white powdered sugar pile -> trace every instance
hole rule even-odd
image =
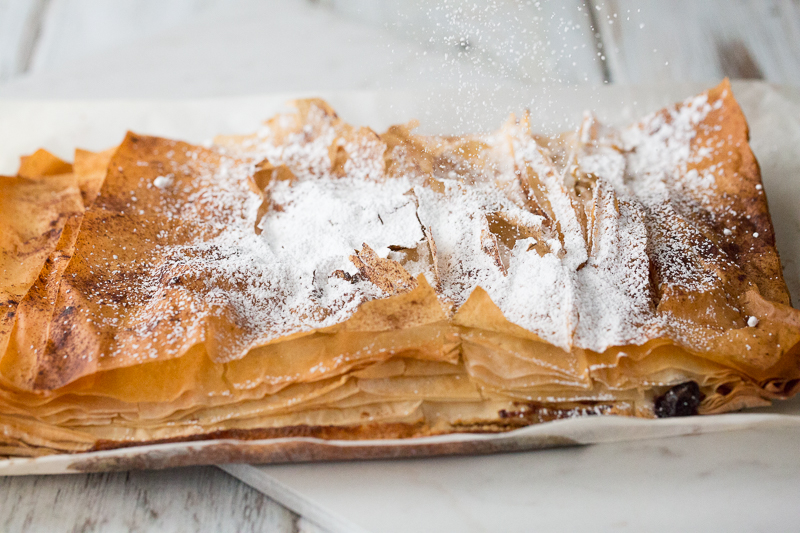
[[[345,178],[336,180],[308,180],[295,183],[279,182],[271,190],[272,201],[282,210],[269,212],[259,223],[262,232],[259,238],[261,246],[267,247],[281,273],[281,283],[295,302],[294,309],[301,309],[304,301],[316,300],[321,307],[339,310],[326,319],[325,324],[334,323],[347,318],[363,300],[382,297],[381,291],[367,281],[352,283],[332,274],[338,270],[353,274],[358,271],[349,258],[365,244],[382,257],[388,257],[391,248],[415,248],[424,237],[417,215],[413,197],[406,194],[412,187],[406,180],[393,180],[381,184],[369,181]],[[354,305],[341,308],[342,301],[351,301]]]

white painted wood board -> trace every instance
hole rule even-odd
[[[592,0],[612,81],[618,83],[653,84],[667,82],[706,82],[725,76],[736,78],[762,78],[773,83],[800,85],[800,4],[793,0],[673,0],[667,2],[656,0]]]
[[[145,96],[173,94],[189,96],[306,89],[404,88],[426,84],[468,85],[507,83],[602,83],[605,76],[617,83],[707,82],[726,75],[733,78],[759,77],[774,83],[800,84],[800,4],[795,0],[573,0],[561,2],[518,2],[510,0],[482,0],[466,3],[425,0],[316,0],[228,1],[218,0],[117,0],[1,0],[0,13],[0,81],[31,71],[4,90],[4,94],[95,97],[116,95]]]
[[[0,477],[0,532],[58,532],[62,531],[103,532],[255,532],[294,533],[297,516],[257,491],[234,480],[214,467],[193,467],[167,470],[57,476]]]
[[[46,6],[46,0],[0,0],[0,82],[10,79],[22,73],[28,69],[39,37],[41,20]]]
[[[377,51],[392,52],[384,60],[393,62],[389,70],[402,71],[406,67],[422,67],[434,60],[439,63],[432,73],[443,69],[466,82],[476,75],[472,71],[486,73],[488,82],[493,77],[540,83],[542,79],[569,83],[602,83],[602,69],[594,49],[595,44],[582,0],[536,3],[484,0],[468,4],[444,3],[427,0],[370,2],[362,0],[326,0],[314,10],[308,0],[286,0],[269,2],[206,0],[118,0],[114,2],[99,0],[50,0],[43,18],[42,29],[30,67],[33,73],[59,71],[87,60],[98,54],[108,56],[128,48],[149,48],[155,42],[165,49],[174,48],[177,41],[183,41],[181,51],[188,58],[209,48],[205,40],[215,41],[215,32],[191,32],[186,29],[211,17],[217,27],[226,26],[236,30],[237,39],[220,40],[217,48],[233,57],[242,53],[241,42],[250,42],[249,55],[258,55],[269,41],[263,33],[278,33],[279,39],[294,34],[278,52],[294,55],[311,45],[323,59],[332,51],[340,52],[339,62],[350,60],[348,41],[363,42],[362,33],[372,38],[362,44]],[[293,17],[295,12],[305,12],[305,17],[319,18],[321,11],[327,19],[326,28],[312,28],[314,21]],[[398,71],[396,79],[382,80],[383,87],[400,85],[403,81]],[[317,69],[316,74],[322,83],[328,72]],[[343,25],[349,30],[336,36],[335,27]],[[263,26],[261,31],[250,30],[258,21]],[[12,0],[30,5],[34,0]]]
[[[147,19],[146,13],[156,13],[159,2],[145,2],[126,19],[124,9],[106,7],[92,11],[95,0],[55,0],[45,19],[43,34],[34,59],[34,71],[0,86],[0,95],[13,97],[80,98],[158,97],[181,98],[259,94],[273,92],[413,88],[504,83],[492,71],[436,49],[431,49],[380,28],[353,21],[305,1],[275,0],[268,2],[249,0],[230,3],[214,0],[202,9],[190,10],[196,4],[186,0],[185,16],[178,10]],[[137,38],[138,19],[151,21],[141,24],[143,37]]]
[[[49,0],[43,17],[41,32],[30,67],[31,72],[59,70],[61,65],[75,63],[102,50],[112,50],[131,43],[144,42],[162,33],[177,29],[214,7],[219,7],[224,3],[220,0],[115,0],[111,2],[104,0]]]

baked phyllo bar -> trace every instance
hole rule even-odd
[[[532,134],[527,115],[511,119],[493,134],[457,136],[418,136],[410,123],[380,133],[347,125],[323,100],[299,100],[296,112],[273,117],[256,135],[218,138],[209,148],[130,133],[119,147],[103,153],[77,152],[73,166],[43,151],[23,159],[18,175],[0,180],[0,453],[10,456],[82,451],[169,440],[303,436],[343,439],[399,438],[458,432],[498,432],[559,418],[592,414],[649,417],[720,413],[763,404],[794,394],[800,382],[800,312],[790,307],[758,166],[749,146],[746,120],[726,83],[623,128],[606,127],[588,114],[575,131],[553,136]]]

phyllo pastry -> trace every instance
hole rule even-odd
[[[749,146],[746,121],[726,81],[714,89],[622,128],[607,127],[588,114],[575,131],[551,136],[532,134],[527,115],[512,118],[495,133],[459,136],[418,136],[413,123],[392,127],[384,134],[346,124],[321,100],[298,100],[296,112],[273,117],[255,135],[219,138],[208,147],[130,133],[119,147],[103,153],[77,152],[72,166],[43,151],[24,158],[17,176],[0,178],[0,452],[10,456],[83,451],[169,440],[303,436],[342,439],[400,438],[459,432],[499,432],[559,418],[594,414],[651,417],[722,413],[793,395],[800,383],[800,312],[790,307],[757,163]]]

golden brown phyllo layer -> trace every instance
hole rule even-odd
[[[597,413],[645,417],[717,413],[766,404],[794,393],[800,377],[800,312],[790,307],[758,167],[749,147],[746,123],[727,83],[624,128],[605,127],[588,115],[576,131],[553,136],[531,134],[527,114],[491,134],[455,137],[414,135],[413,124],[392,127],[384,134],[344,124],[322,100],[299,100],[296,113],[276,116],[255,135],[218,138],[210,148],[129,133],[120,146],[103,153],[77,152],[72,166],[43,151],[23,159],[18,175],[0,180],[0,455],[29,455],[220,435],[252,436],[307,435],[342,438],[416,436],[462,431],[500,431],[556,418]]]

